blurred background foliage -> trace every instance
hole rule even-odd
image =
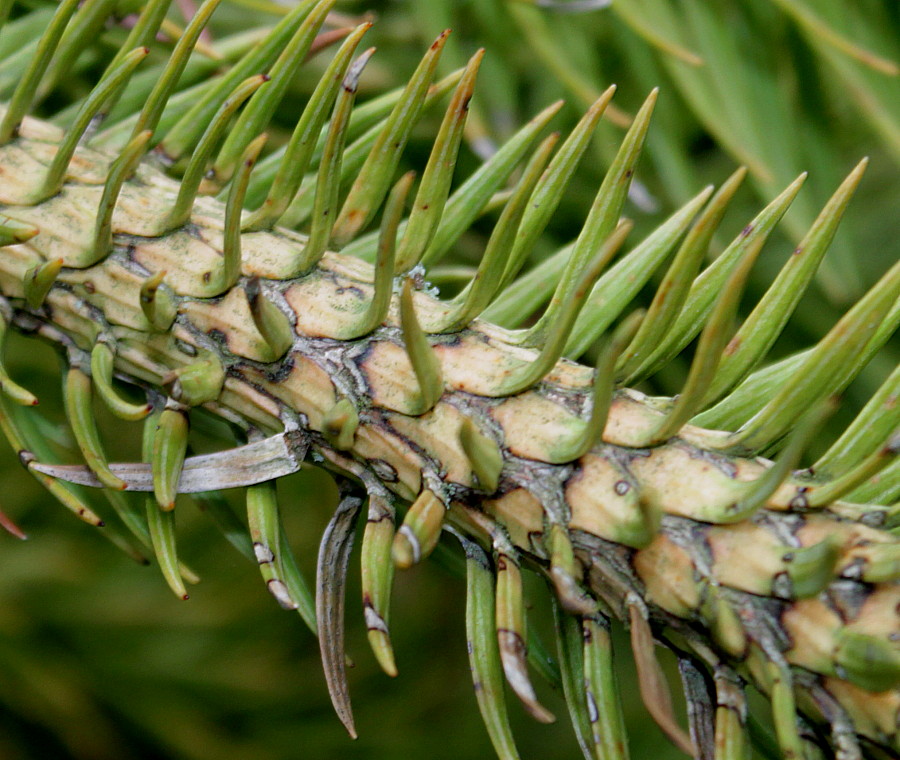
[[[740,163],[749,166],[750,178],[726,220],[727,234],[736,234],[759,208],[804,169],[811,173],[806,186],[757,267],[746,304],[759,297],[838,182],[864,154],[873,160],[817,282],[775,350],[777,356],[810,343],[900,255],[897,214],[900,203],[900,3],[888,0],[618,0],[609,5],[599,0],[395,0],[338,3],[339,13],[354,20],[367,13],[378,19],[368,38],[379,50],[365,74],[359,101],[402,84],[431,40],[446,26],[455,30],[440,66],[448,74],[481,45],[488,49],[472,109],[458,177],[464,177],[517,127],[557,97],[567,102],[555,125],[564,131],[611,82],[620,86],[611,111],[534,257],[535,262],[573,239],[628,121],[650,89],[659,85],[661,95],[628,213],[637,223],[631,240],[639,240],[706,184],[722,182]],[[181,555],[204,579],[185,604],[174,599],[154,569],[131,562],[98,533],[70,518],[20,467],[7,448],[0,456],[0,507],[30,536],[26,543],[0,534],[0,758],[122,759],[490,757],[493,753],[480,722],[468,675],[458,557],[454,554],[397,576],[392,629],[401,677],[393,681],[380,673],[367,651],[356,584],[348,592],[349,651],[356,665],[349,675],[361,739],[351,742],[330,710],[315,640],[298,618],[280,610],[266,592],[254,567],[224,541],[211,521],[186,500],[178,510]],[[288,534],[303,567],[312,574],[319,537],[334,504],[334,486],[312,469],[279,483]],[[17,337],[7,348],[13,374],[41,398],[47,438],[68,449],[59,400],[60,365],[51,349]],[[537,726],[514,704],[510,710],[519,743],[527,757],[577,757],[578,751],[560,697],[545,685],[542,696],[560,718],[554,727]],[[110,25],[43,104],[50,115],[84,93],[125,32]],[[678,758],[639,705],[630,657],[619,661],[634,758]],[[225,0],[211,24],[210,44],[276,19],[285,9],[267,0]],[[273,124],[271,145],[283,143],[328,57],[323,54],[301,71]],[[490,219],[480,221],[432,275],[448,290],[479,260]],[[896,338],[848,390],[848,407],[857,407],[899,361]],[[104,417],[108,449],[122,459],[135,456],[138,427]],[[405,162],[421,169],[441,114],[437,109],[418,126]],[[533,588],[531,618],[547,645],[553,644],[544,589]],[[655,378],[648,390],[672,393],[682,377],[678,362]],[[175,3],[169,17],[181,25],[191,2]],[[21,43],[4,31],[0,51],[6,57]],[[51,7],[45,0],[29,0],[13,13]],[[198,434],[196,448],[215,448],[215,441]]]

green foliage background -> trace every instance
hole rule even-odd
[[[352,744],[331,711],[313,638],[298,618],[278,609],[253,568],[219,536],[211,521],[185,503],[178,511],[181,553],[204,579],[185,604],[174,599],[155,570],[131,562],[97,533],[73,520],[32,480],[28,479],[7,448],[0,455],[0,507],[31,536],[26,543],[0,534],[0,758],[133,759],[491,757],[469,682],[463,619],[463,590],[452,555],[398,576],[392,625],[401,676],[393,682],[379,672],[367,650],[356,585],[349,590],[349,648],[356,665],[349,675],[361,739]],[[755,211],[803,169],[811,178],[776,239],[757,266],[749,299],[760,294],[831,191],[861,156],[870,155],[872,164],[815,288],[775,350],[781,355],[823,334],[841,312],[899,256],[900,156],[900,6],[892,0],[620,0],[607,9],[583,10],[593,3],[561,0],[548,8],[503,0],[339,3],[340,12],[357,15],[370,10],[380,17],[370,36],[379,49],[365,76],[360,100],[404,81],[430,40],[448,25],[456,30],[442,64],[446,74],[482,44],[489,49],[471,113],[470,139],[497,143],[548,102],[563,96],[568,103],[557,123],[564,130],[608,83],[620,85],[615,101],[625,114],[634,112],[651,87],[663,91],[638,179],[648,195],[629,207],[638,240],[706,183],[721,183],[740,162],[751,167],[751,180],[727,219],[727,233],[736,234]],[[302,564],[312,573],[319,536],[334,502],[333,485],[312,470],[280,483],[289,535]],[[606,122],[535,258],[573,238],[623,130]],[[47,419],[61,421],[58,361],[51,350],[17,338],[7,348],[13,374],[40,397]],[[578,753],[561,700],[544,687],[548,705],[560,718],[553,727],[536,726],[513,704],[511,712],[520,746],[527,757],[576,757]],[[627,651],[620,659],[635,757],[676,758],[639,705]],[[264,0],[227,0],[214,19],[213,39],[275,19]],[[50,112],[82,92],[118,35],[112,29],[44,106]],[[286,136],[326,57],[301,72],[276,121],[273,144]],[[896,339],[848,391],[851,408],[867,397],[898,359]],[[434,278],[453,288],[450,266],[471,266],[483,249],[486,222],[474,228]],[[121,459],[136,456],[137,427],[105,418],[108,449]],[[406,161],[421,169],[439,116],[436,112],[420,126]],[[681,373],[677,364],[655,379],[653,391],[676,392]],[[545,591],[534,588],[532,620],[546,620]],[[471,150],[461,160],[461,177],[478,162]],[[66,443],[62,424],[50,425],[45,433]],[[198,449],[216,445],[199,435]],[[552,633],[537,623],[549,645]]]

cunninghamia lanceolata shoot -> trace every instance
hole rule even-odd
[[[153,548],[162,573],[174,594],[185,601],[188,597],[178,565],[175,529],[175,515],[170,506],[166,508],[161,505],[159,500],[147,495],[143,500],[145,506],[147,523]],[[168,410],[156,409],[144,424],[142,447],[143,462],[155,462],[159,460],[157,440],[163,416]]]
[[[368,502],[368,515],[361,548],[361,568],[363,607],[369,641],[374,654],[383,670],[392,677],[398,674],[388,626],[390,597],[394,573],[394,565],[391,554],[395,530],[395,510],[391,493],[375,479],[370,478],[366,483]]]
[[[717,190],[707,188],[622,256],[630,224],[620,216],[650,127],[656,90],[636,114],[576,240],[523,278],[518,275],[562,198],[615,89],[597,99],[568,137],[539,137],[561,105],[545,108],[451,193],[482,50],[459,73],[432,82],[448,32],[437,38],[404,88],[356,107],[357,85],[373,50],[355,53],[370,25],[323,33],[333,0],[304,1],[219,76],[179,83],[218,0],[207,0],[184,30],[133,114],[115,110],[163,24],[167,0],[149,2],[91,94],[46,122],[27,114],[89,40],[76,38],[102,21],[66,0],[43,31],[0,119],[0,348],[10,326],[45,338],[65,351],[65,413],[87,467],[59,464],[35,427],[37,399],[0,365],[0,426],[27,471],[85,523],[103,525],[78,484],[103,487],[134,538],[105,533],[137,559],[149,546],[178,597],[195,577],[177,558],[175,517],[178,493],[196,494],[233,544],[257,562],[271,593],[318,632],[328,688],[340,720],[355,735],[345,668],[344,591],[357,518],[368,499],[362,554],[363,609],[371,647],[387,675],[398,674],[388,626],[393,573],[427,558],[446,531],[460,540],[467,559],[467,643],[478,704],[498,756],[518,758],[507,716],[503,678],[537,720],[552,721],[530,677],[522,572],[544,574],[554,600],[561,684],[584,757],[611,760],[628,756],[609,633],[613,616],[629,626],[644,702],[677,746],[698,757],[737,760],[748,753],[746,685],[768,695],[781,753],[799,759],[813,741],[843,760],[900,753],[900,569],[897,370],[812,469],[796,470],[829,404],[900,324],[900,264],[895,265],[817,346],[768,368],[757,369],[805,291],[864,172],[865,160],[845,179],[755,310],[733,333],[742,287],[769,236],[800,190],[802,175],[756,217],[713,263],[697,273],[744,174],[741,168]],[[275,479],[298,469],[306,457],[338,478],[342,498],[321,542],[314,601],[280,525]],[[502,207],[474,279],[450,302],[436,300],[426,281],[432,268],[486,209]],[[263,156],[266,127],[307,55],[345,37],[284,145]],[[119,418],[144,421],[143,464],[109,463],[91,407],[94,390]],[[395,178],[406,143],[421,117],[453,89],[417,192],[412,171]],[[190,420],[203,412],[220,415],[251,443],[218,454],[190,457]],[[649,398],[622,385],[644,380],[700,336],[683,391],[674,399]],[[676,651],[690,708],[691,736],[674,715],[668,684],[654,656],[655,642]],[[667,258],[672,261],[648,310],[626,317],[630,302]],[[246,487],[249,530],[228,509],[213,488]],[[531,327],[515,332],[494,326],[483,315],[522,324],[543,302],[532,293],[540,277],[549,306]],[[561,357],[578,357],[604,336],[595,370]],[[130,401],[116,382],[147,393],[146,403]],[[149,492],[137,507],[121,489]]]
[[[123,419],[131,421],[141,420],[149,414],[152,408],[149,404],[134,404],[122,398],[113,386],[115,351],[102,337],[91,351],[90,368],[95,390],[114,414]]]
[[[24,299],[33,310],[41,307],[47,294],[55,281],[63,265],[63,259],[54,259],[34,266],[27,270],[23,279]]]

